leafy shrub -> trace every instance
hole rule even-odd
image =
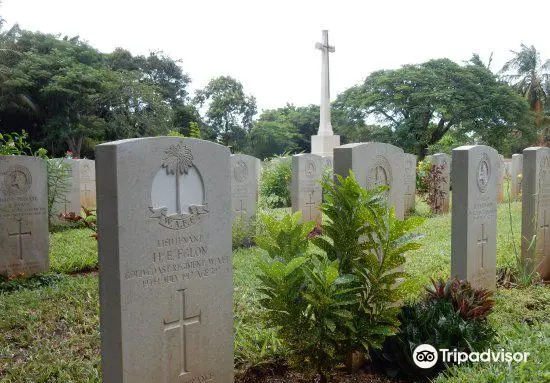
[[[380,348],[386,336],[391,335],[397,331],[398,304],[404,296],[404,291],[397,286],[402,278],[407,275],[401,271],[405,261],[404,253],[408,251],[418,249],[420,245],[414,242],[407,233],[422,222],[422,218],[416,217],[404,221],[396,220],[393,209],[387,208],[385,187],[367,191],[361,188],[352,173],[347,179],[337,175],[337,183],[328,180],[322,181],[323,191],[327,201],[321,205],[321,210],[328,219],[326,224],[322,225],[324,236],[316,237],[311,241],[324,250],[331,261],[338,260],[340,275],[354,274],[353,287],[360,298],[354,312],[353,326],[356,333],[350,333],[345,346],[345,352],[364,349]]]
[[[424,193],[427,191],[427,187],[424,183],[424,180],[426,175],[429,171],[431,167],[431,162],[427,159],[422,160],[424,161],[419,161],[417,165],[416,174],[416,189],[419,194]]]
[[[274,208],[289,207],[291,204],[291,200],[289,188],[292,175],[292,161],[290,157],[277,156],[265,161],[260,181],[259,200],[260,206],[267,208]]]
[[[30,155],[31,151],[31,148],[27,141],[28,133],[23,130],[21,134],[15,133],[9,134],[3,133],[5,134],[0,133],[0,155]]]
[[[493,306],[492,293],[482,289],[473,289],[468,282],[454,280],[444,281],[440,280],[432,281],[433,286],[426,289],[427,293],[424,299],[415,305],[403,307],[399,316],[401,323],[400,331],[397,335],[387,339],[382,350],[376,354],[377,359],[385,366],[387,374],[394,377],[398,375],[410,378],[431,378],[444,369],[444,364],[440,361],[433,367],[429,369],[422,369],[416,366],[412,357],[414,349],[421,344],[429,344],[438,349],[454,349],[465,352],[485,350],[495,336],[495,332],[487,318]]]
[[[255,240],[258,246],[268,252],[270,258],[276,260],[281,260],[285,262],[289,262],[294,258],[306,255],[308,244],[307,238],[314,228],[315,222],[308,222],[300,223],[301,217],[301,212],[299,211],[291,215],[288,214],[279,219],[271,215],[266,214],[262,216],[262,221],[265,232],[257,236]]]
[[[262,283],[260,290],[265,297],[259,302],[266,311],[266,318],[269,325],[279,329],[279,336],[289,348],[294,359],[302,365],[308,364],[320,374],[322,382],[326,378],[326,374],[334,365],[344,360],[350,351],[380,347],[385,337],[398,330],[397,305],[403,294],[397,286],[398,279],[406,275],[399,270],[404,262],[403,252],[418,248],[405,233],[421,220],[396,221],[393,211],[387,208],[384,198],[384,188],[368,191],[361,188],[352,174],[347,178],[338,177],[337,183],[326,180],[322,184],[328,200],[320,206],[329,221],[321,227],[323,235],[312,235],[313,223],[299,223],[300,214],[288,215],[279,220],[269,217],[265,218],[266,235],[257,238],[258,246],[267,251],[269,260],[260,264],[261,273],[258,277]],[[308,252],[308,240],[318,246],[315,253]]]

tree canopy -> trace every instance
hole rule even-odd
[[[35,148],[43,146],[55,157],[70,149],[75,157],[93,157],[93,147],[99,142],[136,137],[175,134],[213,140],[231,147],[233,152],[243,152],[262,158],[288,153],[311,152],[311,135],[316,135],[319,125],[319,105],[298,106],[289,104],[280,108],[265,110],[257,117],[256,100],[237,79],[227,76],[216,77],[192,96],[189,91],[190,77],[183,69],[183,63],[156,51],[146,55],[135,55],[121,47],[110,53],[102,53],[78,37],[63,37],[24,30],[16,26],[3,31],[0,17],[0,128],[2,132],[28,132],[31,145]],[[422,157],[436,150],[449,151],[452,147],[464,144],[485,143],[508,155],[536,142],[549,119],[547,115],[550,61],[543,63],[536,48],[523,45],[496,76],[478,55],[462,65],[447,59],[433,60],[392,70],[380,70],[371,74],[361,83],[341,93],[332,105],[332,124],[342,143],[369,141],[390,142]]]
[[[339,107],[360,115],[365,119],[372,118],[391,129],[393,142],[409,152],[416,153],[422,158],[427,154],[429,146],[437,143],[452,128],[475,135],[479,141],[495,147],[502,147],[507,136],[511,134],[523,135],[532,137],[534,132],[529,120],[528,106],[524,99],[517,95],[506,83],[502,82],[484,66],[472,63],[461,66],[447,59],[438,59],[415,65],[406,65],[399,69],[376,71],[366,78],[364,82],[347,90],[338,96],[337,103]]]
[[[0,123],[4,132],[28,130],[32,144],[45,146],[53,155],[59,155],[69,148],[75,156],[91,155],[94,143],[106,140],[164,134],[171,129],[179,129],[176,123],[200,120],[198,114],[187,102],[187,89],[190,79],[175,61],[155,51],[148,56],[133,56],[127,51],[119,48],[110,54],[101,53],[77,37],[70,38],[26,31],[16,26],[2,33],[0,43],[3,53],[0,57]]]

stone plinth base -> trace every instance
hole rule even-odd
[[[340,146],[340,135],[312,135],[311,138],[311,153],[319,155],[325,157],[333,157],[333,149]]]

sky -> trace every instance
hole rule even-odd
[[[1,0],[0,13],[9,26],[18,23],[23,29],[79,37],[101,51],[110,52],[118,46],[137,54],[147,54],[151,51],[162,51],[174,59],[180,59],[182,68],[192,79],[191,92],[205,86],[211,78],[228,74],[241,82],[246,93],[256,97],[258,110],[282,107],[289,103],[299,106],[319,103],[321,79],[321,51],[315,49],[315,43],[321,40],[321,30],[329,29],[329,42],[337,50],[330,55],[331,99],[362,80],[375,70],[398,68],[403,65],[423,62],[433,58],[447,57],[457,62],[468,60],[475,51],[486,61],[493,52],[492,70],[497,72],[512,55],[511,50],[519,50],[521,43],[536,46],[544,60],[550,59],[549,27],[544,27],[550,8],[549,0],[532,0],[526,3],[488,0],[386,0],[382,1],[314,0],[184,0]],[[541,18],[537,26],[528,25],[536,16]]]

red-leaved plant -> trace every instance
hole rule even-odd
[[[74,212],[70,212],[66,213],[63,212],[59,214],[60,218],[66,221],[77,224],[90,229],[94,232],[91,236],[97,240],[98,239],[97,224],[97,218],[95,213],[96,211],[92,209],[88,209],[84,207],[82,207],[83,212],[83,216],[80,215]]]
[[[450,279],[445,282],[442,278],[435,280],[431,278],[432,286],[426,288],[428,293],[426,299],[427,302],[438,300],[445,300],[450,302],[455,310],[457,310],[462,318],[467,319],[484,319],[488,316],[492,309],[494,304],[492,297],[493,293],[489,290],[472,288],[469,282],[456,279]]]

